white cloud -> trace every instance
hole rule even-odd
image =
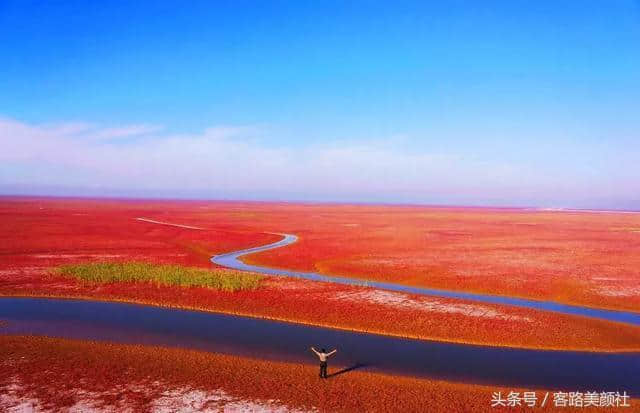
[[[95,138],[102,139],[121,138],[128,137],[146,135],[161,131],[163,127],[156,125],[138,124],[140,125],[130,125],[118,127],[99,129],[94,134]]]
[[[526,166],[464,158],[454,154],[410,151],[392,143],[399,137],[391,137],[389,142],[381,140],[338,142],[309,145],[273,146],[264,143],[262,129],[250,126],[217,126],[196,134],[175,134],[161,133],[162,127],[145,124],[103,127],[81,122],[52,125],[34,125],[0,117],[0,185],[93,188],[118,188],[131,193],[161,191],[161,195],[186,194],[215,197],[221,195],[234,198],[279,197],[299,199],[372,200],[482,203],[492,199],[507,199],[508,203],[523,197],[552,196],[554,191],[567,196],[566,187],[557,187],[557,179]],[[118,139],[145,135],[145,139]]]

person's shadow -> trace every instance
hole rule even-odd
[[[347,373],[351,371],[369,366],[368,364],[361,363],[357,363],[351,366],[335,372],[327,375],[327,378],[331,378],[339,375]]]

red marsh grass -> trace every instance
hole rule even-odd
[[[461,260],[484,256],[475,250],[466,251],[463,231],[472,232],[469,240],[480,239],[489,251],[501,251],[506,256],[522,252],[504,250],[498,241],[491,242],[476,231],[477,222],[484,222],[496,231],[501,228],[502,243],[522,244],[529,233],[507,234],[509,227],[521,228],[525,222],[548,228],[550,237],[561,229],[589,244],[601,242],[601,237],[590,237],[577,230],[577,222],[563,224],[560,217],[573,221],[593,220],[616,230],[612,237],[619,237],[620,247],[630,252],[630,237],[638,237],[637,233],[617,230],[639,227],[625,222],[634,220],[630,215],[541,214],[525,212],[452,210],[445,216],[442,211],[426,208],[273,204],[258,203],[139,201],[4,198],[0,207],[0,296],[43,296],[121,301],[212,311],[407,337],[466,343],[544,349],[562,349],[596,351],[637,351],[640,340],[640,327],[574,316],[494,304],[384,292],[359,287],[264,276],[259,288],[231,291],[194,286],[187,288],[147,281],[87,282],[50,271],[60,266],[101,262],[138,262],[212,270],[211,255],[268,244],[282,237],[264,232],[288,232],[298,234],[301,240],[296,244],[246,258],[269,261],[269,265],[295,268],[307,261],[315,271],[341,264],[340,256],[358,257],[366,249],[370,265],[377,264],[377,270],[370,273],[359,265],[358,274],[365,277],[389,277],[400,283],[412,284],[412,267],[457,254]],[[633,287],[632,278],[639,275],[633,261],[614,254],[609,259],[629,271],[625,280],[613,280],[615,275],[598,266],[597,283],[620,282],[627,290]],[[479,277],[488,286],[500,282],[519,288],[524,267],[490,280]],[[635,296],[608,296],[612,303],[638,309]],[[196,230],[138,221],[137,217],[204,228]],[[457,279],[442,285],[449,288],[461,286],[463,279]],[[418,277],[435,283],[434,273]],[[564,292],[577,294],[585,290],[561,288]],[[387,267],[398,260],[408,267]],[[564,268],[555,262],[548,262],[557,270]],[[538,288],[548,288],[549,284],[541,280]],[[555,282],[564,282],[564,274],[559,274]],[[222,273],[233,274],[231,270],[214,268]],[[406,256],[402,258],[396,253],[403,248]],[[442,237],[438,243],[432,242],[435,235]]]
[[[532,390],[450,382],[433,379],[422,379],[373,373],[365,370],[354,370],[323,380],[318,379],[316,361],[310,356],[309,363],[277,362],[180,349],[67,340],[38,337],[0,336],[0,392],[0,410],[16,407],[8,404],[12,395],[19,402],[30,401],[48,410],[65,411],[80,407],[120,411],[159,411],[158,401],[162,401],[163,411],[192,411],[203,408],[213,411],[252,411],[251,406],[260,411],[294,409],[301,411],[338,412],[495,412],[500,411],[519,412],[542,411],[577,412],[595,412],[603,409],[588,407],[555,409],[539,407],[545,390],[537,389],[538,403],[537,407],[491,408],[492,392],[500,392],[503,396],[513,390],[520,393]],[[619,409],[625,412],[640,412],[637,399],[631,398],[631,407]],[[329,370],[330,374],[342,368],[334,363]],[[228,396],[223,400],[219,398],[222,391]],[[565,389],[569,391],[585,391],[581,389]]]

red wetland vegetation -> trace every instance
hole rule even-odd
[[[267,361],[179,349],[76,341],[37,337],[0,337],[0,393],[0,409],[30,408],[77,411],[103,409],[120,412],[229,411],[255,411],[390,412],[486,412],[507,411],[511,412],[554,411],[550,402],[545,409],[538,406],[546,391],[537,389],[538,405],[535,409],[527,406],[497,409],[491,407],[492,392],[500,392],[504,395],[512,391],[523,392],[532,390],[456,383],[435,380],[386,375],[356,370],[324,380],[317,378],[316,365]],[[565,407],[555,411],[570,412],[590,412],[603,411],[592,407],[569,408]],[[630,407],[619,408],[626,412],[640,411],[638,400],[629,400]],[[341,366],[330,366],[329,374],[340,370]]]
[[[553,217],[563,226],[564,213],[530,212],[460,209],[447,211],[428,208],[209,202],[140,201],[7,198],[0,205],[0,294],[16,296],[54,296],[137,302],[176,307],[200,309],[400,336],[500,346],[601,351],[637,351],[640,343],[640,328],[611,322],[514,307],[385,291],[367,288],[276,277],[264,277],[256,290],[228,292],[196,287],[184,288],[133,282],[93,283],[62,276],[54,269],[67,264],[94,262],[145,262],[211,268],[210,257],[215,254],[261,245],[281,239],[270,232],[292,232],[302,237],[299,243],[248,258],[268,265],[307,270],[321,270],[341,261],[334,256],[366,246],[384,256],[400,254],[399,243],[419,256],[431,253],[417,239],[420,232],[425,238],[435,226],[443,227],[447,220],[451,228],[458,228],[473,218],[476,225],[498,227],[498,221],[548,221]],[[628,228],[635,224],[609,221],[637,219],[632,215],[566,214],[567,221],[599,219],[616,228]],[[412,271],[397,269],[392,273],[357,274],[362,277],[420,284],[419,278],[407,279],[402,275]],[[441,239],[438,243],[430,241],[430,247],[439,250],[448,246]],[[630,239],[639,235],[627,230],[620,240]],[[525,242],[517,232],[512,235],[516,244]],[[452,281],[448,288],[457,288],[465,284]],[[344,233],[345,242],[337,242],[340,232]],[[434,222],[430,225],[416,223],[427,219]],[[519,227],[514,223],[501,223],[506,227]],[[369,253],[369,260],[376,260],[377,254]],[[322,224],[332,231],[321,232]],[[391,232],[387,226],[397,227],[397,232]],[[626,302],[628,298],[616,297],[617,301]],[[444,237],[457,238],[449,231]],[[506,244],[507,233],[500,235]],[[514,261],[519,255],[511,251]],[[317,262],[310,266],[304,262]]]
[[[638,256],[632,252],[640,243],[638,215],[508,210],[220,202],[103,200],[40,198],[5,198],[0,203],[0,295],[68,297],[120,301],[229,313],[389,335],[499,346],[597,351],[639,351],[640,328],[629,325],[509,306],[386,291],[360,286],[351,286],[261,275],[255,288],[232,290],[134,281],[94,282],[63,274],[62,266],[108,262],[107,268],[126,268],[134,263],[150,269],[165,268],[169,280],[178,266],[214,270],[217,275],[235,272],[216,267],[208,260],[213,255],[279,241],[278,232],[299,235],[299,243],[244,258],[262,265],[412,285],[511,295],[599,307],[638,310]],[[524,390],[387,375],[357,370],[319,382],[315,363],[294,364],[187,350],[34,337],[0,336],[0,409],[149,411],[236,410],[275,411],[378,411],[491,412],[491,394],[498,391]],[[626,411],[640,411],[634,398]],[[562,411],[595,411],[590,407]],[[530,411],[526,406],[508,411]]]

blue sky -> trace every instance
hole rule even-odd
[[[19,193],[378,202],[604,208],[640,208],[640,4],[636,1],[466,1],[424,2],[326,1],[106,2],[64,1],[37,2],[4,0],[0,5],[0,140],[0,193]]]

